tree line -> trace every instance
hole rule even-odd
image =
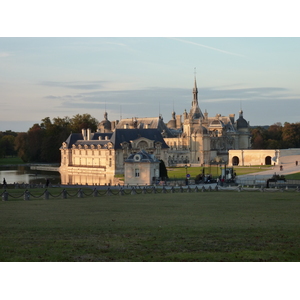
[[[252,149],[279,149],[296,148],[300,148],[300,123],[291,123],[285,122],[283,126],[281,123],[276,123],[272,125],[267,128],[263,127],[256,127],[251,130],[252,144]]]
[[[3,134],[0,133],[0,157],[12,156],[16,155],[22,159],[23,161],[28,163],[33,162],[59,163],[61,155],[59,149],[64,141],[67,139],[71,132],[78,133],[84,128],[90,128],[94,133],[97,129],[98,121],[89,114],[82,114],[84,115],[77,114],[71,118],[67,117],[62,118],[58,117],[51,120],[49,117],[42,119],[40,124],[36,123],[26,132],[14,133],[16,132],[7,131]]]

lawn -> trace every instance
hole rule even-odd
[[[81,198],[75,197],[66,199],[58,198],[43,199],[4,201],[0,201],[0,261],[97,261],[101,262],[116,261],[214,261],[300,261],[300,194],[295,192],[262,193],[258,192],[207,192],[205,193],[142,194],[138,195],[89,197]],[[42,190],[33,190],[34,194],[41,194]],[[9,193],[21,193],[12,189]]]
[[[168,175],[169,179],[184,179],[186,176],[186,174],[190,174],[191,178],[194,179],[198,174],[202,174],[203,170],[203,167],[189,167],[186,169],[183,167],[174,167],[170,168],[167,168],[168,172]],[[271,166],[252,166],[250,167],[234,167],[234,172],[238,175],[250,174],[251,173],[260,172],[268,170]],[[204,168],[204,174],[210,174],[215,178],[221,175],[221,171],[220,166],[209,166]],[[222,168],[224,167],[223,165]]]
[[[3,158],[0,158],[0,166],[3,165],[13,165],[24,164],[24,162],[20,159],[22,158],[16,157],[7,157]]]
[[[295,173],[291,174],[285,175],[286,180],[287,179],[300,180],[300,173]]]

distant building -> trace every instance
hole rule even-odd
[[[166,160],[168,147],[161,134],[157,129],[117,129],[112,133],[103,133],[99,132],[93,133],[89,130],[82,130],[82,134],[76,133],[71,134],[66,141],[62,144],[61,151],[61,163],[60,172],[74,173],[107,174],[124,174],[124,163],[130,154],[139,152],[140,150],[144,150],[151,154],[155,155],[159,159]]]
[[[228,166],[234,166],[267,165],[279,165],[283,162],[289,161],[289,159],[295,158],[295,160],[300,159],[300,148],[292,148],[288,149],[260,149],[238,150],[229,150]]]
[[[160,162],[155,156],[148,153],[144,150],[139,151],[139,152],[131,154],[125,161],[125,170],[124,174],[125,184],[134,185],[151,185],[156,178],[159,178],[160,174],[159,173],[159,166]]]
[[[167,123],[168,129],[172,131],[172,136],[165,137],[166,142],[170,148],[168,152],[168,160],[166,165],[170,166],[174,166],[188,163],[194,165],[200,165],[222,160],[227,162],[228,158],[228,151],[232,149],[250,149],[250,131],[248,122],[243,118],[243,111],[240,111],[239,118],[235,121],[235,115],[231,114],[227,117],[218,114],[214,117],[208,117],[207,111],[203,115],[198,103],[198,90],[195,78],[193,92],[193,98],[189,114],[185,111],[183,114],[183,122],[181,114],[176,116],[175,112],[172,112],[172,119]]]
[[[192,93],[193,97],[189,113],[185,110],[183,115],[177,115],[173,110],[171,119],[165,124],[161,116],[149,118],[136,117],[110,122],[106,111],[104,115],[104,120],[99,123],[97,132],[93,133],[88,129],[78,133],[71,134],[61,147],[61,170],[72,172],[85,172],[93,174],[124,174],[124,162],[130,155],[143,150],[164,161],[166,166],[181,166],[187,164],[195,166],[217,162],[228,162],[228,150],[245,150],[250,149],[250,132],[249,123],[244,119],[242,109],[239,113],[239,118],[235,121],[235,115],[223,116],[219,114],[213,117],[209,117],[207,112],[202,113],[198,101],[198,91],[197,84],[195,79]]]

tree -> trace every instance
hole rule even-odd
[[[63,118],[57,117],[52,120],[48,117],[43,118],[40,124],[35,124],[29,129],[27,133],[21,133],[17,135],[15,142],[15,149],[18,153],[18,156],[25,162],[55,162],[59,163],[61,158],[59,149],[64,141],[65,141],[71,132],[78,133],[84,128],[89,128],[93,131],[97,131],[98,121],[89,114],[85,114],[81,115],[77,114],[71,119],[67,116]],[[1,154],[1,147],[0,149],[0,156]]]
[[[28,134],[24,132],[25,133],[19,133],[16,138],[15,141],[15,149],[17,152],[18,157],[20,157],[24,162],[28,162],[29,158],[28,157]]]
[[[15,140],[15,136],[11,135],[4,135],[1,139],[0,146],[2,150],[3,156],[15,156],[16,154],[16,152],[14,148]]]
[[[51,128],[52,127],[52,123],[49,117],[47,117],[41,120],[42,122],[40,125],[41,129],[47,130]]]
[[[71,129],[70,128],[71,119],[67,116],[63,117],[65,118],[61,118],[59,117],[53,118],[53,124],[58,126],[62,128],[67,128]]]
[[[160,174],[160,178],[161,176],[162,180],[164,180],[168,179],[168,174],[167,169],[163,160],[160,160],[159,168]]]
[[[97,127],[99,122],[89,114],[82,114],[84,115],[77,114],[70,119],[70,128],[72,132],[76,133],[80,133],[82,129],[88,129],[88,128],[95,132],[97,129]]]
[[[265,145],[265,141],[264,137],[266,136],[266,131],[265,129],[261,127],[256,127],[258,128],[253,129],[251,133],[252,137],[252,148],[255,149],[264,149]]]
[[[60,162],[61,155],[59,149],[64,141],[66,140],[70,133],[70,129],[66,127],[62,127],[59,125],[53,124],[47,128],[49,129],[45,131],[43,138],[41,150],[41,159],[46,162]]]
[[[254,128],[251,133],[252,137],[252,149],[277,149],[292,148],[296,148],[300,147],[300,123],[290,123],[286,122],[283,127],[281,123],[276,123],[272,125],[267,129],[260,127]]]
[[[282,139],[282,134],[283,128],[281,123],[276,123],[272,125],[268,128],[268,135],[269,139],[279,141],[283,140]]]
[[[292,147],[290,148],[298,147],[296,148],[300,147],[300,123],[295,123],[289,124],[291,123],[285,123],[284,126],[283,131],[282,138],[285,143],[286,147]]]
[[[41,156],[41,149],[44,132],[40,125],[39,124],[35,124],[30,128],[28,132],[28,148],[27,150],[28,154],[28,158],[30,162],[38,162],[42,161]]]

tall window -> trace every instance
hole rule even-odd
[[[140,175],[139,169],[135,169],[135,177],[139,177]]]
[[[109,167],[113,166],[112,165],[112,160],[113,159],[109,158]]]

